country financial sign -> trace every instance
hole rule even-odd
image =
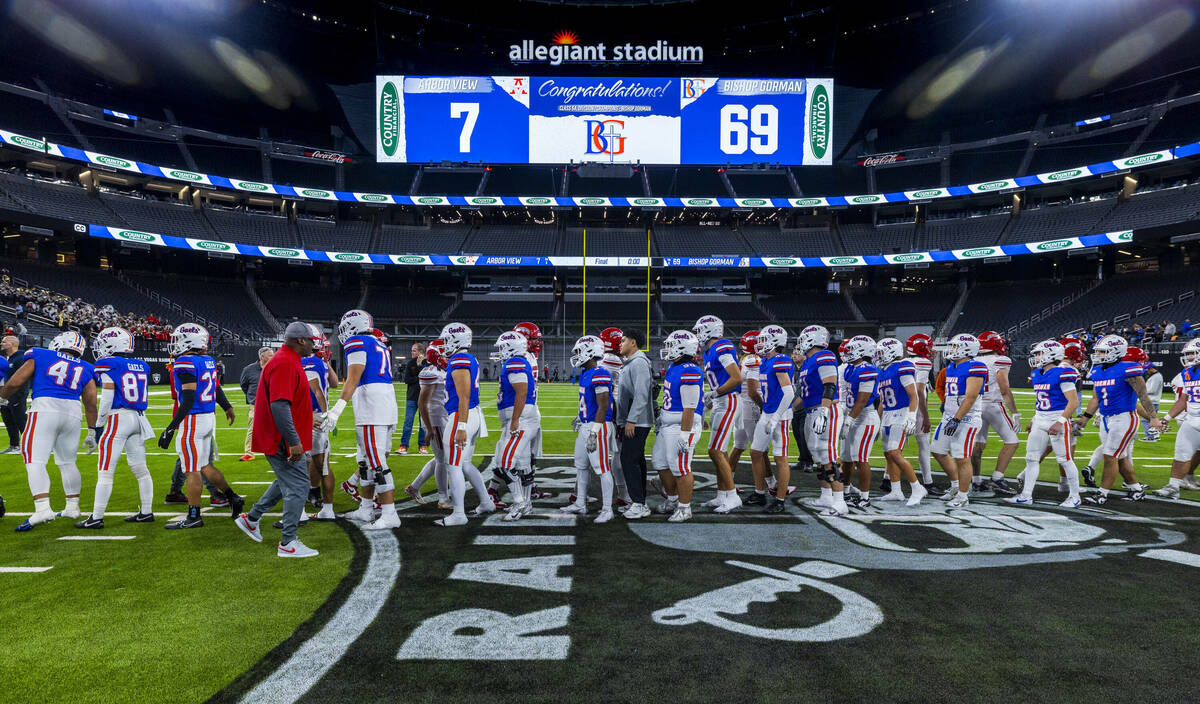
[[[382,162],[558,163],[591,161],[636,162],[655,164],[740,164],[766,162],[796,165],[831,165],[833,153],[833,83],[832,79],[682,77],[378,76],[376,91],[376,160]]]

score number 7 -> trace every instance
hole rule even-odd
[[[465,117],[462,129],[459,136],[459,151],[465,153],[471,152],[470,142],[479,112],[479,103],[472,103],[452,102],[450,105],[450,114],[451,118],[456,118]]]

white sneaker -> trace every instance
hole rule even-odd
[[[81,518],[81,512],[78,507],[74,508],[66,508],[62,511],[57,513],[57,517],[69,518],[74,519]]]
[[[400,527],[401,522],[398,516],[390,516],[384,515],[377,519],[373,522],[362,526],[362,530],[387,530]]]
[[[645,504],[634,503],[629,506],[623,515],[626,519],[633,520],[637,520],[651,515],[651,512]]]
[[[725,501],[720,497],[715,497],[703,503],[704,508],[710,508],[714,509],[722,505]]]
[[[26,520],[31,526],[49,522],[54,520],[57,516],[62,514],[57,514],[51,510],[47,509],[48,510],[33,512]]]
[[[727,514],[732,512],[737,509],[742,507],[743,503],[739,495],[734,490],[725,500],[725,502],[715,508],[713,512],[720,514]]]
[[[1069,508],[1078,508],[1081,504],[1081,499],[1077,494],[1076,496],[1072,496],[1063,501],[1059,505],[1060,507]]]
[[[665,515],[673,514],[678,507],[678,501],[668,499],[657,506],[654,510],[655,513]]]
[[[585,504],[573,503],[569,503],[559,509],[561,512],[580,515],[586,515],[587,511],[587,508]]]
[[[508,522],[520,520],[524,516],[529,515],[532,511],[532,504],[528,501],[524,501],[513,505],[503,519]]]
[[[1189,490],[1200,490],[1200,484],[1193,475],[1188,475],[1181,480],[1181,488]]]
[[[420,492],[417,488],[410,484],[410,485],[405,486],[404,491],[412,500],[419,504],[424,504],[424,500]]]
[[[280,543],[277,548],[277,557],[300,558],[316,556],[320,553],[316,550],[305,546],[298,538],[285,545]]]
[[[497,512],[497,508],[494,502],[490,501],[486,504],[481,504],[467,514],[472,517],[479,517]]]
[[[833,504],[821,511],[819,515],[823,517],[835,517],[848,515],[849,512],[848,507],[844,500],[835,500]]]
[[[955,497],[949,500],[946,505],[949,508],[959,508],[969,506],[969,496],[961,497],[956,494]]]
[[[375,511],[373,505],[369,502],[361,503],[359,508],[353,511],[343,514],[343,517],[351,520],[355,520],[364,523],[369,523],[375,520]]]
[[[804,501],[804,505],[813,508],[832,508],[834,504],[833,499],[822,496],[817,498],[807,499]]]
[[[887,494],[874,500],[883,502],[886,501],[904,501],[906,497],[903,495],[898,482],[893,482],[893,489]]]
[[[248,514],[242,513],[234,521],[236,526],[246,535],[256,542],[262,543],[263,539],[257,523],[252,523],[248,518]]]
[[[454,508],[453,501],[448,497],[439,497],[437,505],[437,509],[447,510],[451,510]]]
[[[1151,492],[1154,496],[1171,499],[1178,499],[1180,495],[1179,488],[1171,485],[1167,485],[1157,490]]]
[[[465,525],[468,521],[466,515],[462,513],[454,513],[444,518],[436,520],[435,525],[446,527]]]
[[[690,520],[692,517],[691,507],[678,506],[667,520],[670,522],[684,522]]]
[[[917,506],[928,494],[928,490],[923,486],[918,483],[912,490],[911,496],[909,498],[906,502],[906,506],[910,507]]]
[[[956,484],[950,487],[941,497],[941,500],[946,501],[950,501],[956,498],[958,494],[958,489]]]
[[[337,519],[331,503],[325,503],[322,507],[312,518],[319,521],[331,521]]]
[[[614,512],[608,508],[603,508],[594,520],[593,523],[606,523],[612,520],[614,516]]]
[[[1005,499],[1004,500],[1005,502],[1018,505],[1033,505],[1033,500],[1031,496],[1026,496],[1019,494]]]

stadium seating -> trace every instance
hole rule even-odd
[[[206,212],[206,216],[220,239],[227,241],[240,242],[264,246],[281,247],[297,247],[298,243],[286,218],[269,215],[234,211],[221,208],[208,208]]]
[[[1110,212],[1097,226],[1097,231],[1113,231],[1149,227],[1174,223],[1196,218],[1200,211],[1200,184],[1189,186],[1137,192]]]
[[[641,228],[587,228],[587,256],[592,257],[645,257],[647,253],[647,231]],[[583,256],[583,228],[567,228],[562,236],[559,253],[565,256]]]
[[[273,326],[266,321],[252,301],[243,285],[226,281],[216,284],[212,280],[196,277],[139,272],[129,272],[129,278],[203,317],[221,322],[230,329],[246,335],[269,335]],[[180,318],[176,312],[172,317]]]
[[[762,311],[754,305],[749,296],[734,297],[730,296],[715,297],[690,295],[692,296],[670,297],[664,295],[661,305],[665,321],[678,322],[689,330],[698,318],[707,315],[715,315],[726,322],[741,321],[760,321],[763,317]]]
[[[176,321],[180,315],[163,304],[148,297],[121,282],[111,272],[80,266],[69,267],[5,258],[4,265],[14,276],[25,280],[37,286],[89,302],[97,306],[112,305],[115,310],[124,313],[154,314],[165,320]]]
[[[485,225],[472,232],[461,247],[463,252],[471,254],[526,256],[544,256],[554,253],[557,242],[557,229],[552,226],[521,226]]]
[[[297,283],[287,285],[261,285],[256,288],[256,292],[276,318],[282,322],[298,319],[307,322],[337,322],[343,313],[355,307],[362,294],[359,290],[336,287],[318,287]]]
[[[818,294],[814,295],[794,296],[773,295],[760,298],[760,303],[773,314],[773,319],[790,328],[797,324],[815,321],[846,321],[854,319],[854,315],[840,294]]]
[[[892,254],[911,251],[914,239],[915,225],[911,223],[899,223],[874,227],[868,224],[851,224],[839,225],[837,229],[845,246],[847,254],[862,255]]]
[[[335,222],[330,220],[319,220],[307,218],[298,218],[296,223],[303,246],[312,249],[342,252],[368,252],[371,244],[372,223],[358,220],[343,220]]]
[[[201,239],[210,239],[215,235],[206,225],[202,216],[195,212],[190,205],[179,203],[174,204],[153,199],[101,193],[99,198],[130,227],[142,231]]]
[[[746,251],[746,245],[736,231],[728,227],[714,226],[655,226],[654,233],[660,254],[665,257],[738,255]],[[644,241],[641,249],[644,257]]]
[[[397,290],[378,286],[370,286],[363,307],[371,312],[377,321],[427,321],[444,320],[444,313],[455,304],[455,297],[442,294],[438,292]]]
[[[587,302],[587,320],[608,323],[623,323],[644,322],[646,318],[646,302],[644,297],[629,296],[619,299],[589,295]],[[573,297],[565,301],[562,308],[564,321],[570,326],[578,324],[583,318],[583,306],[579,297]],[[651,305],[650,316],[652,321],[661,321],[656,306]]]
[[[960,314],[952,328],[953,333],[965,332],[975,334],[986,329],[1004,331],[1035,313],[1055,304],[1087,287],[1087,282],[1078,281],[1073,283],[1057,282],[1024,282],[982,283],[975,286],[968,295]],[[1015,305],[997,305],[997,301],[1010,300],[1016,295],[1020,295],[1020,303]]]
[[[1009,222],[1009,216],[1006,214],[927,221],[923,226],[923,238],[919,250],[949,250],[988,246],[998,244],[1002,232]]]
[[[0,171],[0,189],[31,212],[46,214],[77,222],[119,227],[124,227],[124,223],[97,198],[91,196],[79,185],[67,183],[36,180]]]
[[[484,298],[465,297],[453,310],[452,314],[455,319],[474,321],[505,321],[515,318],[528,318],[538,320],[549,320],[553,314],[554,298],[547,296],[538,297],[526,295],[509,296],[493,293]]]
[[[1072,204],[1048,204],[1025,210],[1015,217],[1004,235],[1004,244],[1046,240],[1097,233],[1099,225],[1106,215],[1116,207],[1117,202],[1115,197]]]
[[[471,227],[465,225],[445,225],[434,228],[414,226],[384,224],[373,250],[380,253],[398,254],[415,253],[421,254],[438,253],[463,253],[463,244]]]
[[[945,320],[958,296],[958,291],[950,287],[931,287],[918,291],[890,291],[874,293],[854,293],[854,301],[866,319],[888,323],[913,323],[917,322],[940,323]]]
[[[740,231],[748,242],[753,253],[763,256],[827,256],[839,253],[830,229],[824,228],[780,229],[776,227],[754,226],[743,226]]]

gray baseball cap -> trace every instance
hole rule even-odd
[[[293,321],[286,326],[283,336],[286,339],[296,338],[305,339],[319,339],[313,327],[306,323],[298,321]]]

